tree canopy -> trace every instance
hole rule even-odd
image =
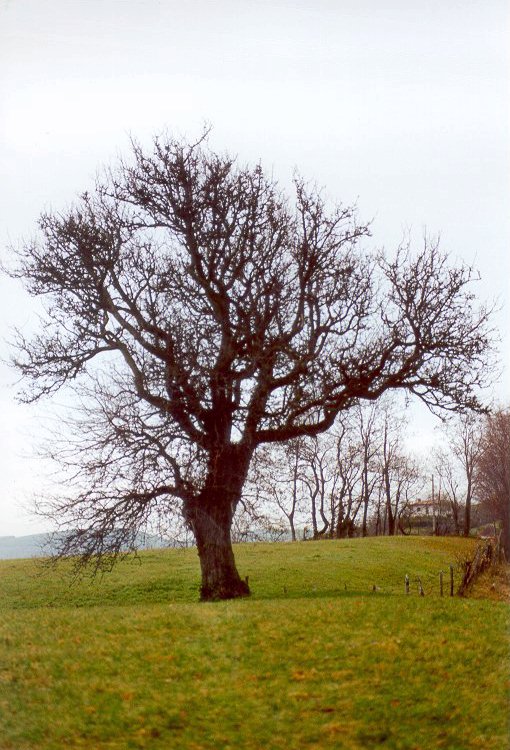
[[[22,246],[13,275],[23,279],[30,294],[44,297],[46,316],[36,336],[18,336],[16,363],[27,385],[22,397],[29,402],[68,387],[80,389],[82,410],[65,450],[56,457],[71,469],[64,496],[48,504],[48,511],[70,530],[62,551],[100,560],[135,544],[136,533],[153,512],[164,514],[178,508],[195,535],[201,564],[203,599],[227,598],[250,593],[235,567],[230,538],[231,524],[256,446],[318,434],[330,428],[339,413],[393,389],[406,389],[435,410],[480,409],[476,390],[486,375],[489,346],[488,311],[478,308],[470,288],[472,268],[451,266],[436,242],[428,242],[415,254],[405,245],[391,258],[364,250],[370,227],[358,221],[355,208],[329,204],[321,192],[297,177],[292,201],[260,167],[240,166],[232,156],[212,152],[205,137],[192,145],[166,136],[155,138],[150,151],[134,143],[132,157],[99,178],[93,192],[83,194],[69,210],[41,216],[39,238]]]

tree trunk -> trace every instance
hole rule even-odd
[[[194,533],[200,561],[202,581],[200,597],[202,601],[215,601],[248,596],[250,592],[248,583],[241,579],[237,570],[232,547],[231,528],[233,517],[240,498],[249,463],[249,453],[241,451],[231,446],[226,446],[211,456],[209,474],[201,493],[187,502],[184,508],[184,516]]]
[[[391,500],[391,487],[388,469],[386,465],[383,470],[384,488],[386,503],[386,511],[388,526],[388,536],[394,536],[396,532],[396,509],[393,511]]]
[[[368,508],[370,498],[370,493],[368,483],[368,471],[366,449],[365,451],[365,462],[363,472],[362,488],[363,502],[363,509],[362,532],[362,537],[367,537],[367,532]]]
[[[323,487],[320,492],[320,497],[321,499],[319,511],[323,524],[323,528],[319,532],[319,537],[321,538],[325,536],[327,531],[330,526],[330,523],[325,514],[324,507],[324,492]]]
[[[317,491],[315,490],[310,492],[311,500],[311,512],[312,528],[313,538],[315,541],[318,537],[317,514],[316,503]]]
[[[454,525],[455,535],[459,536],[460,534],[459,508],[457,501],[452,500],[450,503]]]
[[[231,540],[231,527],[233,512],[229,503],[208,503],[207,506],[197,507],[192,511],[188,511],[187,515],[195,536],[201,568],[202,579],[200,597],[202,601],[214,601],[248,596],[250,592],[247,583],[241,579],[236,567]]]
[[[471,483],[472,482],[468,481],[468,487],[466,497],[464,519],[463,534],[466,538],[470,535],[471,527]]]
[[[501,546],[504,552],[506,562],[510,562],[510,504],[507,497],[502,497],[498,503],[498,509],[500,514],[501,530],[501,538],[500,540]]]
[[[291,539],[293,542],[297,541],[296,530],[295,532],[294,516],[294,512],[293,512],[287,516],[289,523],[290,530],[291,534]]]
[[[366,537],[367,535],[367,529],[368,507],[368,498],[365,498],[363,502],[364,508],[363,512],[362,529],[362,537]]]

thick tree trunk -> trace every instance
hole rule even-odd
[[[200,562],[202,579],[200,595],[201,601],[214,601],[248,596],[250,592],[248,584],[241,579],[236,567],[231,540],[231,527],[233,512],[229,503],[222,502],[209,504],[204,507],[196,507],[187,514],[194,533]]]
[[[236,567],[232,546],[231,527],[234,514],[240,498],[249,463],[250,454],[230,446],[226,446],[211,456],[208,476],[201,493],[184,504],[184,515],[194,533],[200,562],[202,580],[200,597],[202,601],[215,601],[248,596],[250,592],[248,583],[241,579]]]

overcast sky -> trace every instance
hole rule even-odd
[[[97,169],[128,149],[129,134],[147,143],[152,134],[165,129],[194,138],[207,120],[213,125],[212,145],[238,154],[241,161],[260,161],[286,185],[295,169],[327,188],[327,194],[346,203],[357,201],[362,219],[373,218],[373,246],[393,249],[408,229],[419,246],[423,232],[441,233],[442,246],[456,258],[475,264],[483,277],[475,292],[483,299],[499,298],[503,308],[494,321],[501,334],[502,370],[493,394],[502,402],[510,401],[510,340],[507,326],[510,270],[510,210],[509,3],[505,0],[393,0],[307,0],[179,0],[0,0],[0,248],[5,259],[7,245],[32,234],[40,211],[65,207],[77,193],[91,187]],[[46,527],[22,510],[39,484],[37,462],[30,457],[41,427],[41,414],[15,403],[12,370],[0,366],[0,535],[29,533]],[[0,355],[7,358],[9,327],[30,325],[35,312],[19,286],[3,277],[0,281],[1,328]],[[425,445],[430,438],[430,420],[415,426],[416,441]]]

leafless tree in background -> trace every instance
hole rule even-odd
[[[405,422],[401,415],[397,415],[388,405],[382,410],[382,432],[379,456],[380,466],[381,487],[384,500],[384,516],[383,533],[387,531],[388,535],[393,536],[398,532],[400,518],[405,511],[410,500],[413,499],[422,481],[419,470],[414,461],[404,453],[402,443],[402,435]]]
[[[451,442],[452,450],[462,468],[465,480],[464,511],[463,536],[469,536],[471,528],[471,508],[475,492],[476,466],[481,450],[481,427],[479,418],[471,413],[459,416],[456,430],[453,432]]]
[[[481,443],[476,465],[476,476],[481,502],[490,509],[494,519],[500,521],[502,526],[502,542],[507,560],[510,560],[510,409],[497,409],[486,418],[483,428]]]
[[[369,405],[357,404],[356,422],[358,427],[359,457],[361,472],[362,527],[362,537],[368,536],[368,520],[369,508],[379,479],[377,457],[379,448],[378,433],[379,427],[377,418],[379,413],[379,406],[376,402]]]
[[[336,463],[338,480],[335,489],[335,497],[337,504],[337,511],[334,526],[336,538],[353,537],[355,532],[356,524],[363,500],[363,496],[360,491],[362,468],[359,459],[359,444],[343,437],[337,443],[337,458]]]
[[[337,417],[363,400],[374,401],[388,390],[403,389],[414,394],[434,410],[481,408],[474,391],[486,375],[489,348],[488,311],[476,309],[470,285],[474,275],[469,267],[452,268],[435,242],[416,252],[401,247],[393,259],[365,254],[361,245],[370,232],[349,206],[330,207],[319,191],[297,178],[293,203],[259,167],[240,167],[232,157],[211,152],[205,139],[191,145],[161,136],[149,152],[134,144],[132,161],[122,162],[66,212],[45,214],[40,219],[41,237],[21,247],[13,276],[23,279],[30,294],[44,299],[46,312],[38,334],[28,337],[18,334],[16,364],[27,385],[21,398],[32,402],[72,385],[81,393],[83,412],[66,438],[67,452],[55,451],[59,464],[68,467],[65,490],[46,510],[69,533],[61,554],[77,553],[98,563],[135,545],[136,533],[155,510],[179,507],[196,540],[202,573],[202,600],[246,596],[250,590],[237,571],[231,544],[231,525],[256,447],[319,434],[332,427]]]
[[[443,494],[446,494],[451,508],[456,529],[465,536],[469,536],[471,529],[471,510],[476,491],[476,466],[481,449],[482,425],[479,415],[469,413],[459,415],[447,422],[444,427],[448,442],[448,450],[440,452],[436,460],[436,467],[443,489]],[[463,517],[460,519],[461,511]]]
[[[302,453],[305,467],[303,473],[303,483],[307,491],[309,502],[312,526],[312,535],[314,540],[326,536],[331,525],[328,516],[328,492],[329,486],[333,480],[333,475],[331,469],[331,445],[328,440],[321,440],[321,437],[316,436],[304,442]]]
[[[287,523],[292,541],[297,541],[296,518],[302,508],[303,500],[303,438],[296,438],[287,443],[260,447],[256,452],[252,461],[248,480],[252,490],[261,500],[271,518],[274,507],[284,516]]]
[[[434,474],[438,476],[442,500],[447,503],[452,517],[455,535],[460,535],[464,525],[463,521],[464,507],[462,503],[462,496],[463,496],[458,469],[452,460],[451,453],[444,448],[436,452],[434,463]]]

